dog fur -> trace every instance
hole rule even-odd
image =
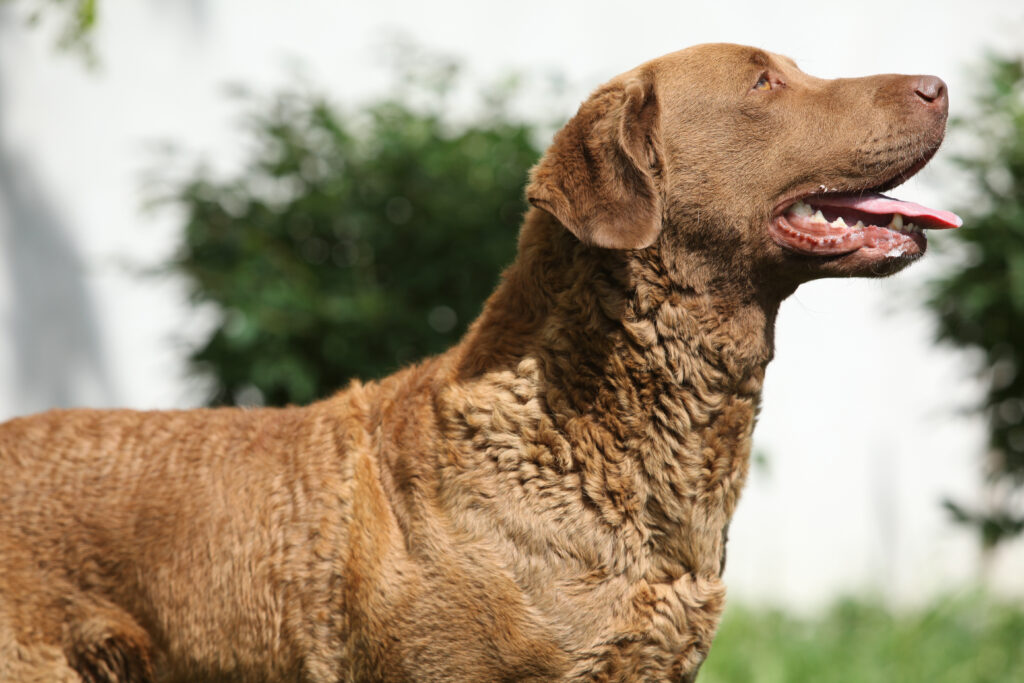
[[[888,255],[867,249],[830,257],[797,254],[773,241],[767,227],[782,205],[821,188],[844,192],[895,186],[931,158],[945,134],[946,98],[920,95],[921,76],[884,76],[826,81],[801,73],[790,59],[745,46],[702,45],[651,61],[599,87],[561,131],[531,174],[517,258],[463,340],[451,350],[376,382],[359,383],[308,407],[160,412],[58,410],[0,425],[0,681],[691,681],[708,651],[722,611],[726,531],[747,472],[751,435],[780,302],[804,281],[825,276],[880,276],[897,271],[921,254]]]

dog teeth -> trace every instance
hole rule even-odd
[[[894,214],[890,224],[886,227],[890,230],[905,233],[913,233],[922,231],[921,227],[913,223],[904,223],[904,217],[899,214]]]
[[[862,220],[858,220],[854,225],[850,226],[841,215],[831,222],[828,221],[821,210],[815,210],[814,207],[803,201],[798,201],[789,207],[787,213],[793,216],[806,219],[813,223],[827,225],[835,229],[857,231],[863,231],[867,227]],[[914,223],[904,222],[905,217],[900,214],[893,214],[891,221],[887,227],[891,231],[907,233],[920,232],[922,228]]]
[[[798,201],[791,207],[790,212],[796,216],[803,217],[810,217],[813,212],[812,208],[807,204],[802,201]]]

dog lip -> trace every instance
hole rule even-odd
[[[772,221],[783,215],[796,202],[810,197],[828,195],[846,195],[875,193],[880,194],[900,186],[919,172],[929,163],[939,149],[939,143],[932,146],[920,156],[916,158],[887,178],[879,183],[871,185],[855,183],[851,183],[847,180],[834,180],[802,185],[793,191],[786,194],[773,210],[771,216]]]
[[[899,258],[916,259],[923,255],[927,248],[927,237],[923,232],[913,233],[896,233],[887,230],[888,234],[880,234],[868,238],[868,242],[858,251],[865,252],[870,258],[887,259]]]
[[[784,213],[771,220],[769,232],[776,244],[789,251],[806,256],[831,257],[842,256],[859,250],[865,246],[864,235],[851,229],[845,229],[838,232],[831,232],[826,223],[821,232],[813,232],[798,228],[790,222]]]

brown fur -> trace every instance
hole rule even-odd
[[[770,240],[765,225],[782,204],[821,185],[845,191],[894,183],[933,152],[943,137],[946,102],[926,103],[914,93],[914,77],[889,76],[826,82],[803,74],[788,59],[739,46],[708,45],[665,56],[614,79],[584,103],[533,171],[517,259],[462,342],[445,354],[304,408],[168,412],[54,411],[0,426],[0,679],[6,681],[690,681],[707,653],[724,605],[723,571],[725,531],[747,472],[750,441],[779,303],[801,282],[820,276],[887,274],[911,258],[809,257],[789,253]],[[769,93],[751,89],[762,73],[775,85]]]

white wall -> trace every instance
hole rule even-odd
[[[240,157],[236,107],[224,94],[225,83],[244,83],[263,93],[294,78],[296,61],[308,79],[341,101],[359,101],[384,87],[380,44],[396,29],[421,43],[462,57],[482,81],[511,69],[564,73],[571,85],[564,116],[601,80],[656,55],[699,42],[724,40],[758,45],[794,57],[807,72],[826,77],[884,72],[937,73],[950,84],[953,114],[966,111],[975,66],[986,49],[1024,48],[1024,13],[1018,0],[961,2],[827,4],[721,3],[705,7],[670,1],[477,3],[436,0],[430,3],[236,0],[103,0],[96,39],[101,67],[91,73],[72,57],[54,52],[48,27],[30,32],[19,23],[23,3],[0,5],[0,378],[0,418],[61,405],[116,405],[146,408],[196,405],[202,394],[184,372],[185,345],[209,324],[209,315],[187,307],[181,282],[137,277],[132,267],[160,262],[175,246],[175,216],[141,211],[141,174],[159,160],[153,143],[165,139],[207,156],[215,167],[230,170]],[[942,258],[935,258],[887,281],[839,281],[808,284],[784,305],[779,321],[777,359],[770,368],[756,441],[768,464],[755,469],[733,525],[728,577],[734,596],[811,606],[839,593],[871,588],[896,601],[912,601],[966,584],[975,576],[978,558],[973,536],[950,525],[937,503],[946,495],[977,499],[984,425],[962,412],[980,392],[967,357],[931,345],[932,329],[914,294],[926,278],[942,269]],[[940,208],[954,208],[967,200],[962,180],[942,164],[941,158],[896,194]],[[1018,541],[993,568],[995,584],[1008,592],[1024,593],[1024,551]]]

